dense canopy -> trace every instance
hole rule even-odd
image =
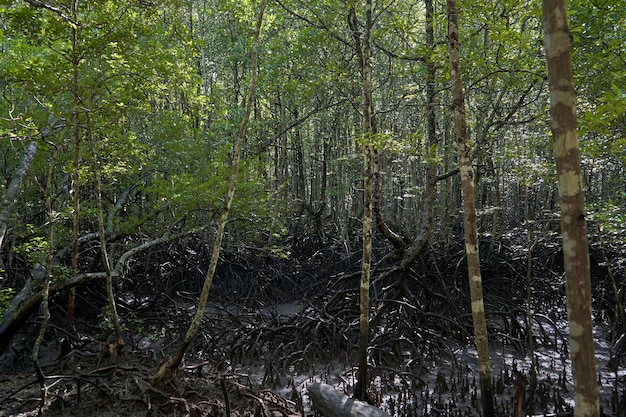
[[[333,361],[338,350],[355,366],[359,332],[359,279],[368,211],[364,200],[371,171],[372,242],[368,362],[375,377],[401,368],[421,378],[406,352],[425,351],[444,356],[446,343],[471,344],[473,334],[464,231],[463,200],[455,124],[454,79],[451,74],[446,1],[438,0],[393,1],[317,0],[233,1],[227,0],[0,0],[0,358],[3,372],[32,370],[28,355],[46,339],[56,354],[84,349],[87,338],[100,339],[111,357],[131,349],[146,337],[172,341],[159,355],[170,355],[192,319],[179,306],[194,310],[206,276],[214,242],[222,244],[208,303],[228,303],[259,311],[274,304],[300,303],[302,316],[320,313],[317,327],[294,322],[298,336],[273,345],[262,324],[231,323],[219,336],[230,342],[232,367],[254,357],[275,371]],[[468,150],[475,188],[476,224],[489,336],[492,344],[511,346],[532,357],[534,327],[565,319],[558,180],[550,121],[551,88],[548,77],[541,2],[526,0],[458,0],[459,38]],[[604,408],[624,400],[624,372],[618,357],[626,352],[624,296],[626,264],[626,4],[612,0],[571,0],[567,2],[589,249],[594,316],[615,359],[615,390],[622,389]],[[190,362],[214,362],[219,348],[191,346]],[[565,355],[568,349],[555,324],[553,335],[535,335]],[[175,324],[151,323],[145,316],[152,308]],[[231,208],[226,203],[234,166],[238,174]],[[205,323],[200,331],[210,340],[222,325]],[[242,146],[240,165],[233,165],[239,137]],[[529,393],[527,412],[541,402]],[[221,217],[226,221],[222,239],[216,239]],[[40,371],[37,348],[31,365]]]

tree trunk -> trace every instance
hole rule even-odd
[[[411,245],[406,251],[400,263],[400,271],[406,271],[427,248],[432,238],[435,215],[435,204],[437,196],[437,186],[438,182],[456,174],[458,170],[453,170],[441,175],[437,175],[437,155],[439,143],[437,136],[436,93],[436,78],[437,67],[431,55],[435,47],[435,20],[433,0],[425,0],[425,37],[427,52],[423,58],[426,66],[426,99],[427,103],[426,114],[426,153],[425,157],[426,167],[426,177],[425,181],[424,206],[418,234]],[[450,216],[441,216],[446,220]]]
[[[103,211],[102,194],[102,186],[100,176],[99,162],[94,147],[94,142],[92,136],[91,123],[89,115],[87,115],[87,125],[89,141],[91,148],[92,172],[94,177],[97,208],[98,227],[100,242],[100,252],[104,270],[106,277],[106,289],[109,311],[108,310],[115,336],[114,340],[110,341],[107,346],[108,352],[111,357],[117,356],[122,350],[125,344],[122,335],[122,331],[119,320],[113,287],[113,278],[107,248],[107,236]]]
[[[241,151],[245,137],[246,131],[252,108],[257,79],[257,50],[264,12],[267,0],[262,0],[257,18],[251,54],[251,78],[249,91],[247,96],[245,113],[240,126],[236,143],[234,149],[230,182],[215,237],[209,268],[207,272],[195,315],[183,340],[174,355],[162,363],[157,372],[152,378],[153,383],[170,382],[176,375],[179,366],[189,345],[198,332],[201,324],[209,292],[218,262],[225,227],[234,195],[238,177]]]
[[[560,196],[562,240],[569,326],[570,347],[575,395],[575,417],[599,416],[598,380],[594,347],[591,301],[590,269],[579,150],[578,145],[576,106],[576,99],[571,66],[571,35],[568,25],[564,0],[543,0],[542,5],[545,34],[545,44],[550,92],[550,125],[552,130]]]
[[[7,230],[10,217],[24,178],[26,173],[30,167],[35,156],[37,148],[37,143],[32,140],[29,144],[25,154],[19,167],[15,174],[12,178],[8,186],[0,207],[0,250],[2,247],[3,241]]]
[[[363,36],[362,65],[363,113],[364,191],[364,207],[362,236],[363,242],[362,268],[360,286],[360,320],[358,364],[358,372],[354,395],[356,399],[371,402],[367,390],[369,383],[368,367],[369,325],[369,310],[370,306],[369,291],[372,250],[372,197],[373,191],[372,154],[373,150],[371,145],[372,127],[372,89],[371,54],[370,39],[372,23],[372,0],[366,0],[366,8],[365,27]]]
[[[463,203],[465,242],[472,307],[472,313],[479,367],[479,374],[483,415],[489,417],[494,417],[493,390],[492,385],[487,331],[483,298],[477,230],[476,201],[476,194],[473,171],[468,143],[465,109],[465,103],[460,62],[460,53],[458,20],[456,0],[447,0],[448,20],[448,35],[455,129],[457,141]]]
[[[79,109],[81,106],[81,100],[78,89],[79,83],[79,65],[81,60],[81,56],[78,50],[78,25],[72,25],[72,34],[71,38],[72,78],[71,86],[73,101],[73,106],[71,116],[72,123],[73,147],[72,182],[72,202],[73,206],[72,215],[72,235],[71,263],[70,278],[76,278],[78,271],[78,247],[80,215],[80,149],[81,145],[80,130]],[[68,295],[66,325],[66,333],[71,336],[75,309],[76,290],[73,286],[69,291]],[[66,355],[71,349],[71,344],[70,337],[65,337],[62,343],[61,356]],[[72,0],[70,7],[71,15],[74,22],[77,22],[77,0]]]
[[[50,317],[49,302],[49,292],[52,275],[52,270],[54,250],[54,230],[55,224],[54,219],[55,215],[52,208],[52,200],[51,196],[52,186],[52,180],[54,163],[50,163],[48,171],[45,192],[45,197],[46,211],[48,218],[48,234],[47,238],[48,242],[48,247],[46,251],[45,270],[45,276],[42,287],[42,321],[38,335],[35,341],[31,355],[36,372],[38,382],[40,386],[41,394],[41,408],[45,404],[48,390],[45,383],[45,377],[39,361],[39,351],[44,339],[49,322]],[[51,161],[55,160],[54,154]]]
[[[438,142],[436,131],[437,127],[435,110],[436,102],[436,66],[431,54],[434,53],[435,44],[434,31],[434,19],[433,0],[425,0],[425,18],[426,24],[425,28],[426,40],[426,44],[428,51],[425,58],[426,68],[426,89],[427,107],[426,111],[427,129],[427,153],[426,190],[426,204],[423,223],[424,237],[425,241],[430,241],[431,237],[434,219],[435,194],[437,187],[437,166],[436,157]]]

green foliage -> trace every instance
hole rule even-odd
[[[33,236],[23,243],[15,247],[15,253],[23,259],[30,265],[32,265],[43,262],[49,249],[48,241],[43,236]]]
[[[595,205],[590,208],[590,220],[598,225],[599,230],[605,237],[610,239],[611,243],[618,246],[622,246],[623,241],[626,236],[626,208],[624,204],[626,200],[626,193],[622,192],[616,200],[611,199],[603,203]]]
[[[589,224],[588,231],[590,243],[593,246],[602,250],[607,256],[613,267],[623,271],[626,254],[626,249],[623,244],[626,239],[626,193],[622,192],[614,198],[607,201],[590,205],[588,217]]]
[[[40,260],[47,249],[43,201],[47,192],[52,196],[57,251],[69,247],[72,216],[71,181],[78,168],[81,204],[81,236],[97,229],[95,190],[96,171],[101,183],[105,216],[111,214],[112,235],[143,239],[159,235],[172,227],[191,227],[211,222],[222,207],[230,176],[232,147],[237,134],[250,75],[250,41],[258,2],[224,0],[159,2],[158,6],[118,0],[78,3],[77,29],[50,11],[21,2],[4,2],[0,8],[0,86],[0,129],[3,182],[7,184],[23,156],[22,144],[47,134],[22,190],[10,230],[15,238],[15,253],[28,264]],[[268,6],[259,53],[259,81],[241,166],[228,237],[267,241],[272,232],[276,242],[290,234],[306,216],[291,216],[296,205],[325,203],[321,226],[349,230],[360,214],[361,149],[366,143],[380,152],[384,216],[417,228],[427,166],[435,165],[438,173],[451,172],[457,164],[450,109],[446,15],[436,1],[433,19],[434,45],[427,45],[424,1],[394,2],[377,8],[372,51],[375,120],[380,134],[361,136],[361,77],[359,56],[348,20],[348,3],[335,0],[306,2],[287,0]],[[537,194],[537,207],[554,188],[552,152],[545,123],[547,98],[539,3],[526,0],[485,1],[467,0],[460,10],[464,78],[466,83],[468,124],[480,186],[490,195],[497,186],[500,202],[485,198],[483,213],[518,201],[520,184]],[[626,72],[624,68],[624,6],[608,0],[577,0],[570,2],[581,121],[581,146],[592,189],[599,209],[622,219],[605,200],[619,189],[626,157]],[[426,139],[426,62],[434,67],[436,137],[430,145]],[[438,184],[438,204],[452,204],[442,194],[454,195],[453,181]],[[74,167],[73,114],[78,114],[79,168]],[[277,257],[290,256],[288,248],[270,247]],[[441,218],[457,209],[453,206],[439,209]],[[79,79],[76,92],[71,86],[75,70]],[[45,186],[51,162],[51,190]],[[71,41],[74,28],[79,39],[74,47]],[[362,25],[362,10],[358,4],[357,17]],[[53,274],[62,278],[67,272],[60,270]],[[508,207],[503,217],[516,211]]]
[[[115,331],[112,321],[110,304],[106,304],[106,305],[102,307],[100,314],[98,314],[100,328],[104,334],[109,333]],[[126,323],[122,321],[120,324],[120,329],[123,333],[127,332],[127,328]]]
[[[13,248],[14,253],[25,262],[28,267],[31,267],[36,264],[41,264],[43,265],[50,249],[49,243],[45,237],[37,235],[38,231],[37,227],[31,224],[25,225],[26,229],[32,231],[29,235],[24,237],[23,242]],[[70,276],[70,267],[59,263],[52,264],[51,281],[56,282],[67,280]]]
[[[0,321],[4,317],[4,313],[9,306],[13,298],[17,292],[14,288],[10,287],[6,288],[0,288]]]
[[[270,256],[281,259],[290,259],[292,255],[292,252],[288,249],[284,247],[278,246],[272,246],[268,248],[267,249],[267,250]]]
[[[585,110],[581,118],[581,134],[583,135],[589,132],[597,132],[606,135],[611,135],[613,131],[617,128],[619,133],[626,133],[626,126],[624,125],[626,113],[626,92],[614,83],[612,83],[610,88],[597,98],[597,104],[594,108]]]
[[[571,15],[571,29],[575,35],[572,46],[579,105],[582,111],[580,121],[581,133],[593,135],[597,133],[609,137],[623,136],[625,132],[626,97],[623,90],[626,80],[626,71],[623,64],[626,57],[626,50],[624,46],[623,34],[626,29],[626,9],[621,2],[613,2],[605,0],[577,0],[570,3]]]
[[[386,133],[379,133],[375,134],[362,134],[355,139],[355,142],[361,147],[370,146],[376,150],[388,149],[392,150],[397,149],[397,142],[395,142],[390,134]]]

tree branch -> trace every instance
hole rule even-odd
[[[18,294],[21,298],[12,303],[12,307],[6,311],[4,316],[0,322],[0,353],[2,353],[9,345],[13,337],[19,330],[31,314],[39,305],[43,299],[43,289],[35,292],[36,288],[41,282],[40,271],[44,268],[36,265],[33,270],[34,279],[28,284],[30,287]],[[117,278],[123,276],[124,271],[124,267],[129,259],[135,255],[152,247],[186,237],[204,230],[208,226],[204,226],[175,234],[167,234],[159,238],[144,243],[132,248],[121,255],[111,272],[111,278]],[[65,289],[72,288],[87,282],[106,278],[105,272],[95,272],[91,273],[82,273],[73,278],[58,282],[51,285],[49,289],[49,297]]]
[[[69,23],[74,26],[78,26],[77,22],[76,22],[68,16],[62,12],[60,8],[49,5],[38,0],[23,0],[27,3],[37,8],[42,8],[50,11],[56,14],[63,20]]]

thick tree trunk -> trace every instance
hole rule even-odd
[[[465,109],[465,101],[461,74],[458,20],[456,0],[447,0],[448,18],[448,34],[454,117],[458,149],[459,166],[461,175],[465,237],[465,242],[472,307],[472,313],[479,367],[479,377],[480,381],[483,416],[488,417],[494,417],[493,392],[491,374],[487,331],[483,298],[479,251],[477,234],[476,197],[475,183],[468,142]]]
[[[553,135],[559,187],[563,252],[566,285],[570,346],[575,394],[575,417],[591,417],[599,416],[599,405],[596,362],[594,348],[591,301],[590,268],[579,150],[578,145],[576,106],[576,99],[571,66],[571,36],[568,25],[564,0],[543,0],[543,19],[545,31],[545,44],[550,92],[550,124]]]
[[[153,383],[168,382],[175,377],[179,366],[189,345],[198,332],[203,318],[208,296],[219,258],[223,236],[235,190],[239,171],[240,157],[245,135],[253,104],[257,78],[257,50],[264,13],[267,0],[262,0],[257,18],[252,48],[251,78],[249,91],[246,101],[246,109],[240,126],[236,143],[234,149],[230,182],[215,237],[209,268],[207,272],[195,315],[185,336],[174,355],[161,364],[157,372],[152,378]]]

